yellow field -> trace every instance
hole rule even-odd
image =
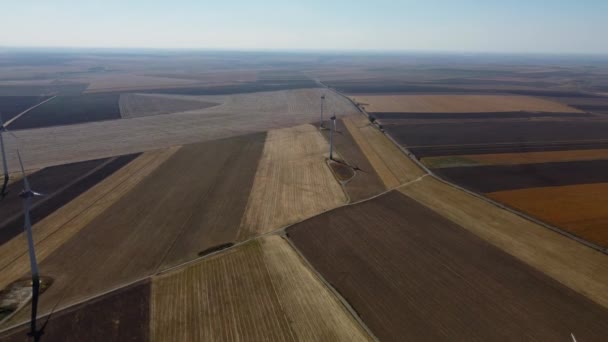
[[[400,191],[430,208],[478,236],[585,296],[608,309],[608,256],[583,245],[573,240],[473,196],[430,177],[427,177],[421,181],[402,187]]]
[[[425,174],[420,168],[409,160],[397,146],[396,146],[375,127],[370,125],[369,121],[362,117],[351,117],[342,119],[346,127],[387,188],[391,189],[407,182],[415,179]]]
[[[302,262],[293,249],[279,236],[264,237],[261,242],[254,241],[202,261],[187,268],[154,278],[152,283],[151,306],[151,341],[366,341],[370,339],[342,305]]]
[[[543,112],[566,112],[573,113],[582,111],[560,103],[538,98],[526,96],[508,95],[359,95],[355,96],[351,96],[355,101],[363,105],[367,112],[378,112],[451,113],[492,112],[507,112],[520,111]]]
[[[594,149],[590,150],[549,151],[545,152],[504,153],[488,154],[462,155],[457,155],[434,157],[426,157],[421,160],[425,165],[431,168],[440,168],[455,167],[477,165],[503,165],[526,164],[556,162],[593,160],[603,160],[608,159],[608,149]]]
[[[285,226],[346,203],[347,199],[339,183],[334,177],[331,170],[325,161],[328,155],[329,146],[316,127],[308,124],[295,127],[269,131],[258,167],[252,189],[241,225],[240,238],[242,239],[252,235],[265,233]]]
[[[38,261],[40,263],[49,255],[77,233],[120,198],[128,192],[174,153],[178,148],[146,152],[89,190],[56,211],[35,225],[33,229]],[[0,289],[27,273],[30,267],[27,252],[26,238],[23,233],[0,246]]]
[[[608,212],[605,207],[608,202],[608,182],[598,184],[586,184],[566,186],[532,188],[490,193],[485,195],[493,199],[529,214],[539,219],[564,229],[586,240],[601,246],[608,247]]]

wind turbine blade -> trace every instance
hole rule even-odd
[[[573,333],[571,333],[571,337],[573,342],[577,342],[577,341]]]
[[[3,185],[1,190],[0,197],[4,198],[6,194],[7,184],[8,186],[9,177],[7,161],[6,155],[3,138],[3,132],[5,129],[3,125],[3,123],[1,115],[0,116],[0,151],[2,155],[3,174],[4,176]]]
[[[17,153],[20,166],[23,178],[25,189],[26,192],[30,192],[31,191],[30,187],[24,168],[20,154],[19,150],[17,150]]]

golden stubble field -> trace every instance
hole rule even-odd
[[[484,112],[515,112],[515,111],[581,113],[582,111],[557,102],[528,96],[508,95],[357,95],[350,98],[363,105],[367,112],[424,113],[461,113]]]
[[[347,203],[347,198],[341,186],[335,178],[325,161],[329,153],[329,145],[316,127],[307,124],[290,128],[269,131],[266,140],[244,216],[241,222],[240,238],[260,234],[274,230]]]

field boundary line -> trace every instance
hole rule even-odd
[[[30,111],[52,100],[58,96],[55,95],[46,100],[43,101],[25,110],[17,115],[6,122],[4,126],[7,127],[13,122]]]
[[[350,313],[353,318],[369,336],[373,341],[380,341],[373,333],[370,328],[366,325],[360,316],[351,304],[337,291],[335,287],[324,278],[312,265],[301,252],[293,242],[288,236],[285,231],[284,231],[277,234],[289,244],[289,245],[296,253],[301,262],[311,271],[324,287],[326,287],[338,300],[346,310]]]
[[[587,247],[602,253],[608,255],[608,249],[585,240],[575,235],[560,228],[537,219],[531,216],[511,208],[477,193],[450,182],[437,175],[428,168],[408,149],[402,146],[388,133],[384,130],[379,130],[404,154],[430,176],[439,181],[447,185],[457,189],[502,209],[557,233],[573,240]],[[361,113],[369,118],[371,116],[366,111],[358,106],[355,102],[351,100],[352,103],[354,103]],[[334,89],[335,93],[346,98],[350,99],[349,97]],[[403,184],[396,188],[405,187],[410,184]],[[582,140],[578,142],[594,142],[587,140]],[[505,143],[509,145],[514,143]],[[533,142],[536,143],[544,143],[542,142]]]

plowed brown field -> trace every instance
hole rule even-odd
[[[200,109],[204,109],[218,105],[219,103],[206,102],[189,99],[176,99],[148,94],[121,94],[119,102],[121,115],[124,118],[132,118],[137,117],[159,115],[183,112]]]
[[[326,162],[329,152],[329,146],[317,128],[311,125],[302,125],[291,128],[269,131],[267,137],[245,213],[241,225],[240,238],[271,231],[346,203],[347,199],[339,183],[335,178]]]
[[[481,165],[502,165],[525,164],[573,161],[596,160],[601,160],[608,159],[608,149],[592,149],[588,150],[577,150],[555,151],[537,152],[515,153],[476,154],[468,155],[456,155],[441,157],[427,157],[420,160],[427,166],[433,168],[442,168]]]
[[[597,184],[586,184],[567,186],[532,188],[518,190],[494,192],[486,195],[492,199],[529,214],[541,220],[564,229],[586,240],[603,247],[608,247],[608,212],[606,208],[608,201],[608,183],[601,183]]]
[[[461,341],[531,340],[548,341],[567,340],[572,332],[581,340],[600,341],[608,334],[608,310],[557,282],[413,200],[396,191],[367,202],[337,209],[296,225],[288,229],[289,236],[312,264],[349,302],[376,336],[383,341]]]
[[[364,341],[370,339],[331,293],[302,262],[293,249],[278,236],[271,236],[258,242],[254,241],[207,259],[181,270],[155,278],[152,285],[151,326],[151,341],[295,341]]]
[[[359,95],[355,96],[350,96],[357,102],[363,104],[367,112],[407,112],[420,113],[424,112],[435,113],[453,113],[492,112],[536,111],[541,112],[561,112],[566,113],[583,112],[579,110],[560,103],[534,97],[511,95]]]

